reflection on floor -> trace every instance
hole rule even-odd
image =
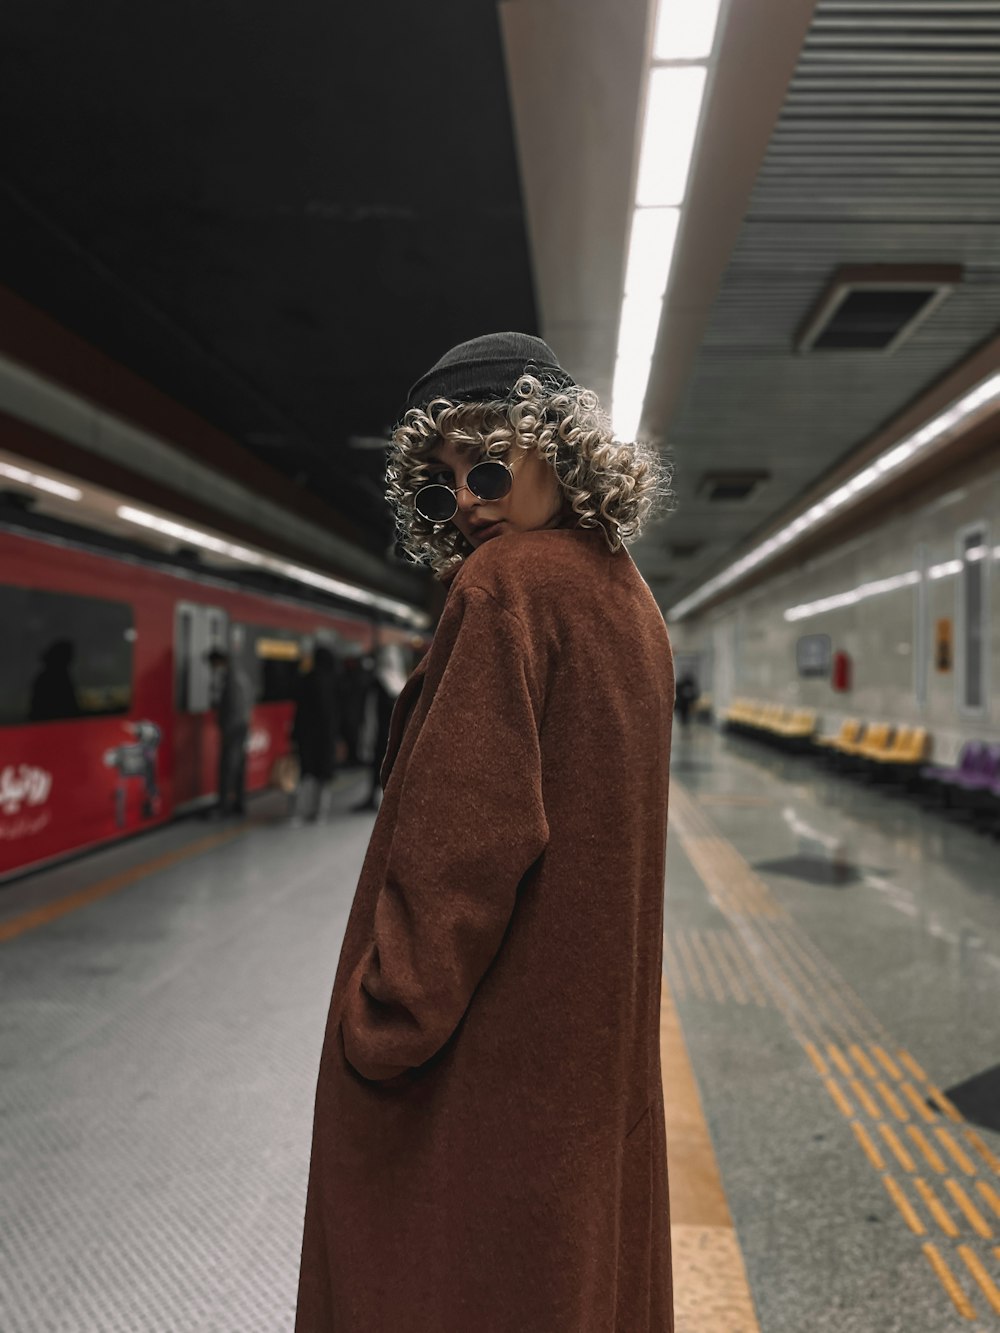
[[[698,1083],[763,1333],[892,1329],[915,1333],[1000,1324],[1000,1142],[997,1138],[995,1061],[1000,1037],[1000,896],[994,844],[900,799],[863,789],[800,758],[781,757],[697,728],[677,737],[672,775],[665,966]],[[693,1320],[678,1333],[711,1333]]]
[[[996,844],[902,799],[859,787],[811,765],[695,728],[675,740],[666,890],[665,995],[661,1020],[676,1228],[677,1333],[944,1333],[959,1328],[1000,1329],[1000,896]],[[337,793],[330,822],[292,829],[275,803],[256,802],[248,822],[215,831],[194,820],[18,883],[0,893],[3,1258],[0,1268],[0,1328],[5,1333],[100,1333],[117,1328],[152,1333],[280,1333],[291,1328],[316,1068],[336,959],[372,819],[350,811],[362,791],[362,774]]]

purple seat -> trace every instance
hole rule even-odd
[[[988,757],[988,746],[982,741],[968,741],[962,747],[957,765],[928,765],[920,768],[920,777],[927,781],[949,784],[954,783],[960,776],[968,776],[982,772],[985,763]]]
[[[987,746],[978,771],[960,772],[953,778],[949,780],[949,785],[970,792],[987,790],[1000,780],[1000,743]]]

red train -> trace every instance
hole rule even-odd
[[[257,688],[247,754],[247,790],[253,792],[271,784],[276,760],[288,752],[294,690],[304,657],[317,641],[327,641],[340,658],[370,652],[378,641],[415,645],[415,632],[323,603],[290,589],[287,596],[249,590],[214,573],[191,571],[159,562],[0,529],[0,619],[5,640],[0,651],[0,880],[68,854],[126,836],[213,800],[216,785],[217,737],[206,653],[217,644],[239,653]]]

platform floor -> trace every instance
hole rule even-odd
[[[931,1333],[1000,1326],[1000,845],[940,816],[794,760],[695,728],[675,742],[667,881],[663,1038],[679,1333]],[[350,813],[363,779],[343,779],[329,823],[292,829],[274,797],[254,802],[246,823],[213,826],[194,819],[0,889],[0,1329],[5,1333],[253,1333],[291,1329],[316,1071],[334,966],[373,817]]]

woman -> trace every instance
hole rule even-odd
[[[403,547],[432,566],[449,588],[433,643],[396,702],[382,774],[384,794],[346,930],[319,1073],[296,1329],[302,1333],[641,1333],[672,1328],[667,1187],[658,1037],[668,760],[673,698],[672,658],[662,616],[621,542],[632,535],[666,483],[654,454],[615,442],[593,394],[576,386],[544,342],[521,334],[495,334],[453,348],[415,385],[393,441],[387,476]]]

